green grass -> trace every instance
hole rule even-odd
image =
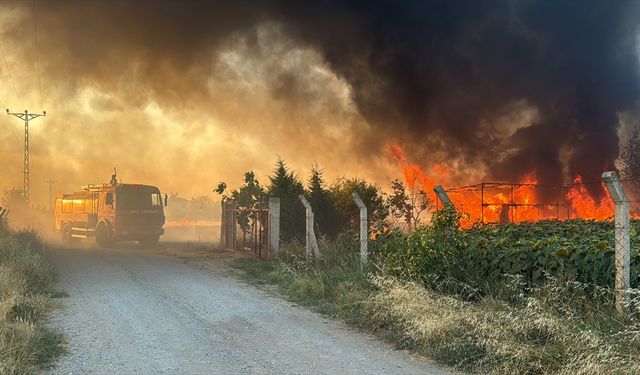
[[[53,289],[54,277],[54,270],[41,242],[33,232],[25,230],[13,231],[0,227],[0,374],[28,374],[35,373],[41,368],[47,367],[64,352],[64,339],[61,334],[50,330],[45,327],[46,318],[51,310],[50,298],[60,295]]]
[[[287,244],[275,260],[237,259],[232,265],[244,271],[245,277],[254,283],[274,285],[287,299],[375,334],[399,347],[412,350],[446,366],[470,373],[485,374],[625,374],[640,373],[640,319],[635,315],[620,317],[612,310],[611,289],[551,278],[533,287],[525,276],[505,276],[507,282],[494,292],[486,289],[481,297],[468,298],[456,292],[465,288],[450,286],[455,280],[447,280],[442,287],[399,279],[386,273],[382,264],[361,271],[358,262],[357,243],[347,234],[334,241],[321,240],[322,261],[307,260],[300,244]]]

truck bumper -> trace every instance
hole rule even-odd
[[[160,227],[161,228],[141,228],[119,229],[114,230],[114,236],[118,239],[122,239],[124,240],[131,239],[133,240],[152,235],[160,235],[164,234],[164,228]]]

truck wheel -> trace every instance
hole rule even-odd
[[[141,246],[147,247],[152,246],[158,243],[160,236],[158,235],[153,235],[149,236],[142,238],[138,241]]]
[[[72,232],[71,225],[68,223],[64,223],[61,232],[61,236],[63,243],[68,244],[68,245],[73,243],[74,238],[72,236]]]
[[[97,244],[101,247],[106,248],[113,246],[114,242],[112,234],[110,229],[108,225],[104,222],[99,224],[96,230],[96,240]]]

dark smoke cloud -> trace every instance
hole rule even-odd
[[[514,180],[535,168],[542,183],[551,184],[563,181],[560,150],[568,145],[572,151],[568,164],[571,179],[579,173],[586,180],[597,180],[603,169],[612,167],[618,155],[618,114],[630,108],[638,99],[637,29],[635,25],[638,13],[634,2],[564,1],[422,1],[405,2],[364,1],[332,6],[311,7],[302,2],[286,14],[295,33],[319,47],[335,69],[352,83],[359,108],[370,122],[384,128],[405,126],[415,143],[429,145],[433,137],[445,137],[453,155],[471,161],[480,158],[490,166],[489,178]],[[539,119],[531,126],[518,129],[508,142],[516,151],[503,159],[493,137],[478,133],[483,121],[492,122],[509,103],[521,98],[539,111]],[[425,147],[423,155],[427,159],[430,151]]]
[[[240,34],[249,47],[258,41],[258,25],[269,23],[277,24],[293,43],[316,51],[339,77],[347,82],[358,111],[367,121],[372,131],[356,137],[362,160],[380,153],[386,140],[402,142],[426,165],[451,157],[457,166],[485,166],[486,178],[515,180],[535,168],[542,184],[560,183],[579,174],[586,180],[597,180],[604,167],[612,167],[618,155],[618,115],[638,102],[637,7],[630,1],[364,1],[93,1],[39,2],[38,11],[42,21],[44,51],[55,57],[44,66],[53,74],[68,71],[69,89],[58,93],[62,97],[88,84],[104,91],[116,90],[129,82],[121,72],[135,72],[137,86],[127,90],[126,106],[144,106],[149,98],[181,111],[206,108],[211,99],[206,77],[215,76],[215,53]],[[300,109],[315,101],[318,95],[304,79],[304,72],[275,70],[267,80],[272,98]],[[501,121],[525,110],[536,113],[531,123],[502,126]],[[93,104],[102,108],[117,108],[123,104],[104,99]],[[22,28],[14,27],[8,34],[19,39]],[[569,156],[564,166],[563,152]]]

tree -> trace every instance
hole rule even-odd
[[[295,174],[288,169],[283,159],[278,159],[273,174],[270,178],[270,185],[268,189],[268,195],[271,197],[276,197],[280,198],[280,224],[281,238],[284,240],[303,239],[305,234],[305,211],[303,206],[299,199],[299,195],[304,194],[304,188],[302,183]]]
[[[631,195],[631,201],[637,201],[640,196],[640,131],[636,125],[629,136],[627,137],[622,146],[620,154],[621,174],[623,178],[633,180],[626,183],[625,186],[627,193]],[[636,202],[632,202],[632,210],[636,211],[640,210],[639,204]]]
[[[244,184],[239,188],[231,192],[230,196],[225,195],[227,184],[223,182],[219,183],[218,187],[213,191],[223,196],[223,199],[232,199],[239,209],[254,209],[259,208],[265,204],[266,193],[264,189],[256,178],[254,172],[249,171],[244,174]],[[254,212],[239,212],[237,215],[237,220],[242,230],[245,237],[249,234],[253,233],[252,229],[253,221],[257,214]]]
[[[397,179],[391,182],[392,193],[387,196],[387,202],[391,215],[404,221],[407,225],[408,232],[416,228],[420,225],[423,213],[432,207],[432,202],[428,195],[422,190],[417,188],[414,180],[413,184],[414,188],[407,192],[406,185]]]
[[[409,197],[406,193],[405,186],[400,180],[396,179],[391,182],[392,193],[387,196],[386,200],[390,211],[390,215],[398,219],[401,219],[410,226],[411,220],[410,208],[411,206]]]
[[[635,126],[630,134],[626,139],[622,147],[620,155],[621,171],[623,178],[636,179],[640,180],[640,132],[637,126]]]
[[[319,229],[320,233],[333,237],[337,235],[340,230],[340,222],[338,213],[332,197],[330,193],[325,187],[325,183],[322,175],[322,171],[318,167],[314,165],[311,170],[311,175],[308,184],[308,190],[307,194],[308,200],[312,207],[314,212],[315,223]]]
[[[24,190],[16,188],[11,188],[13,189],[8,189],[4,191],[2,198],[1,204],[3,207],[10,208],[14,210],[19,209],[26,208],[26,201],[24,195]]]
[[[353,179],[340,178],[329,188],[340,217],[341,227],[348,230],[357,231],[359,227],[359,210],[352,198],[352,193],[357,192],[367,207],[368,213],[369,223],[375,225],[383,224],[388,216],[388,208],[381,192],[378,186],[370,184],[363,180],[355,178]]]

